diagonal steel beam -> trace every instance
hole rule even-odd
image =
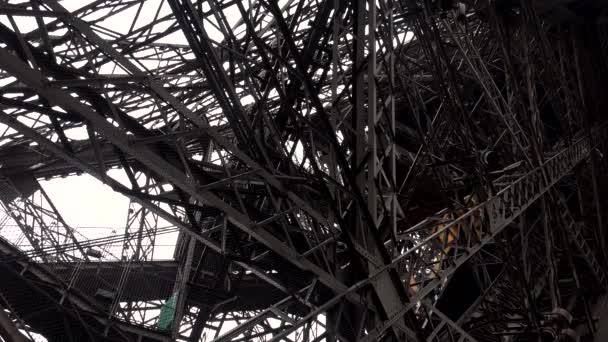
[[[0,67],[19,79],[36,91],[50,102],[60,106],[80,115],[90,123],[98,133],[105,137],[125,153],[134,157],[155,172],[161,175],[200,202],[219,209],[226,213],[229,221],[301,269],[313,272],[327,286],[339,292],[344,291],[347,287],[318,266],[305,259],[300,258],[292,249],[263,229],[257,228],[255,222],[241,212],[225,203],[222,199],[209,191],[200,191],[197,184],[172,165],[160,157],[145,146],[131,144],[132,140],[121,130],[113,126],[90,108],[84,105],[74,98],[68,95],[64,91],[47,86],[43,75],[32,69],[13,55],[2,49],[0,53]]]

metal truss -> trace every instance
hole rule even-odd
[[[64,330],[73,340],[288,341],[535,341],[549,334],[565,337],[575,330],[592,337],[595,328],[588,309],[607,289],[604,222],[607,120],[605,113],[606,31],[601,22],[582,25],[578,19],[592,8],[586,0],[576,7],[539,1],[339,1],[95,0],[80,4],[52,0],[0,1],[0,199],[7,217],[0,226],[0,266],[10,277],[0,288],[0,307],[10,308],[12,323],[56,341]],[[107,237],[85,238],[65,222],[37,180],[76,176],[85,172],[130,199],[124,230]],[[177,237],[173,251],[165,256],[158,245],[170,235]],[[36,300],[55,310],[44,318],[36,315]],[[37,295],[29,300],[19,288],[30,288]]]
[[[144,207],[140,206],[136,201],[130,201],[125,228],[123,249],[121,259],[126,260],[134,260],[141,261],[152,260],[154,252],[156,234],[158,230],[159,223],[159,219],[157,214],[150,212]],[[135,177],[137,184],[143,183],[141,186],[148,195],[158,195],[162,190],[162,186],[157,186],[152,178],[148,177],[142,173],[138,173]]]
[[[10,179],[4,177],[0,180],[2,188],[2,199],[1,204],[5,212],[11,220],[5,222],[3,236],[10,238],[14,244],[19,245],[25,250],[32,249],[36,257],[43,261],[69,262],[88,258],[77,238],[74,229],[68,226],[45,191],[35,179],[27,178],[21,180],[22,186],[26,192],[21,192]],[[68,251],[64,251],[65,245],[73,247]]]

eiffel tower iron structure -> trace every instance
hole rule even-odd
[[[0,341],[255,341],[290,342],[421,341],[453,342],[603,341],[608,283],[608,148],[608,3],[598,0],[13,0],[0,2]],[[123,211],[124,225],[103,236],[86,234],[57,203],[45,184],[60,178],[75,179],[84,175],[130,201]],[[82,191],[66,189],[64,196],[104,213],[107,204]]]

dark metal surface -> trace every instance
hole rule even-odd
[[[0,196],[4,215],[0,221],[1,250],[0,307],[26,340],[38,333],[50,341],[106,340],[111,341],[171,340],[192,341],[556,341],[574,334],[590,342],[597,328],[592,308],[607,289],[606,172],[608,38],[603,1],[283,1],[99,0],[78,4],[52,0],[4,1],[0,5]],[[88,237],[65,221],[39,181],[88,174],[130,199],[125,225],[108,236]],[[170,255],[158,249],[169,236],[178,236]],[[89,203],[103,211],[103,203]]]

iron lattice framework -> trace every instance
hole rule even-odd
[[[604,9],[593,1],[551,1],[311,0],[192,1],[188,0],[99,0],[84,2],[25,0],[0,3],[0,197],[4,214],[0,228],[0,336],[17,341],[43,337],[50,341],[468,341],[565,341],[576,336],[590,341],[597,328],[594,305],[607,288],[605,173],[607,39],[602,21]],[[66,222],[38,181],[87,173],[131,200],[125,226],[108,236],[90,238]],[[177,232],[172,260],[159,260],[155,246]]]

